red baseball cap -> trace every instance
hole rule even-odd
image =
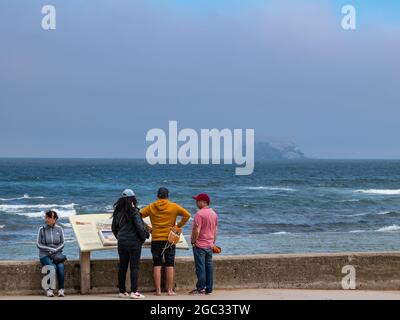
[[[200,194],[196,196],[193,196],[192,198],[197,201],[204,201],[208,203],[206,204],[210,204],[210,198],[207,194],[203,193]]]

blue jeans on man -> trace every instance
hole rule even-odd
[[[40,261],[42,264],[43,265],[49,265],[54,267],[56,272],[58,281],[59,289],[64,289],[64,263],[60,263],[56,264],[54,262],[49,256],[46,256],[42,258],[41,257]],[[54,289],[56,288],[52,288],[50,289]]]
[[[212,252],[212,248],[206,248],[208,249],[199,248],[193,245],[193,250],[196,272],[198,281],[197,282],[196,287],[199,292],[204,290],[206,294],[210,294],[213,290],[213,271]]]

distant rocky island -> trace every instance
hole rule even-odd
[[[255,160],[289,160],[308,159],[304,154],[294,143],[290,142],[262,142],[255,142]]]

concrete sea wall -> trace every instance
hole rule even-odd
[[[346,275],[346,266],[355,271],[356,289],[371,290],[400,290],[400,252],[382,252],[380,253],[340,253],[318,254],[283,254],[236,256],[214,256],[214,264],[215,272],[214,279],[215,289],[254,288],[308,289],[342,289],[342,280]],[[40,263],[36,261],[0,261],[0,295],[42,294],[41,283],[43,277]],[[91,272],[90,276],[91,284],[90,293],[110,293],[117,292],[117,278],[118,260],[92,260],[91,265]],[[189,257],[177,257],[176,262],[176,269],[175,284],[177,290],[188,290],[194,287],[196,280],[193,259]],[[67,261],[66,266],[66,293],[80,293],[80,261]],[[153,291],[152,276],[152,261],[144,258],[141,263],[139,285],[140,291]]]

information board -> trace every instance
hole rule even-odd
[[[112,216],[111,212],[106,214],[94,214],[76,215],[69,217],[70,222],[76,237],[80,250],[83,252],[102,250],[116,249],[117,247],[115,239],[110,233],[112,221]],[[190,249],[182,233],[179,241],[176,245],[176,249]],[[150,248],[151,240],[151,235],[142,246]],[[143,219],[146,224],[150,224],[150,219],[147,217]]]

